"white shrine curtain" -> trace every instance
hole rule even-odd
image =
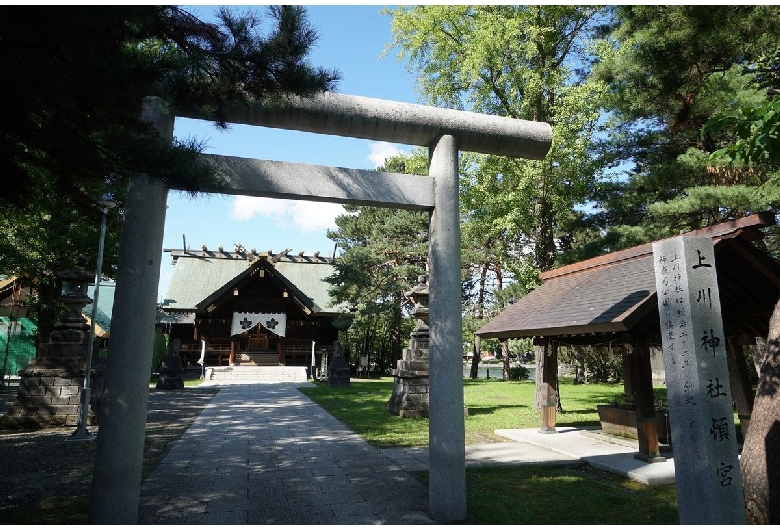
[[[282,313],[257,313],[242,312],[233,314],[231,329],[231,336],[240,334],[249,330],[258,324],[281,337],[285,337],[286,327],[286,314]]]

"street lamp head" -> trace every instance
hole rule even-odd
[[[110,193],[107,193],[95,201],[97,204],[104,208],[113,208],[117,206],[117,202]]]

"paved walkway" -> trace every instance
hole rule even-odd
[[[292,383],[225,385],[142,485],[139,513],[139,524],[430,524],[427,489],[408,472],[307,398]]]
[[[428,448],[376,449],[296,389],[312,383],[257,383],[220,385],[222,389],[142,485],[138,523],[142,524],[435,524],[428,515],[428,490],[411,473],[428,469]],[[502,430],[497,433],[513,441],[466,446],[466,466],[588,463],[651,485],[674,482],[673,460],[649,465],[634,458],[635,444],[617,441],[591,431],[559,427],[556,434],[540,434],[537,429]]]

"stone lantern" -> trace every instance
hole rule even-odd
[[[50,339],[50,343],[87,345],[89,326],[83,315],[83,308],[93,300],[86,294],[89,283],[93,278],[94,274],[84,269],[84,259],[79,257],[75,266],[57,274],[61,281],[60,300],[66,305],[66,312],[60,320],[55,324]],[[86,350],[82,351],[78,350],[78,356],[86,356]]]
[[[425,275],[420,275],[418,278],[418,283],[410,290],[403,294],[415,305],[412,314],[421,320],[427,325],[428,324],[429,306],[429,288],[427,284],[427,279]]]
[[[417,284],[404,295],[414,304],[412,315],[417,318],[417,325],[410,334],[409,347],[403,350],[402,359],[397,362],[397,368],[392,370],[394,381],[393,393],[385,406],[386,410],[401,417],[412,418],[429,417],[429,373],[428,369],[429,337],[429,288],[426,282],[426,276],[419,276]]]
[[[83,259],[79,259],[74,267],[57,273],[61,282],[60,299],[66,306],[66,311],[62,318],[55,324],[48,343],[39,345],[37,355],[20,374],[20,383],[15,402],[0,420],[0,428],[41,428],[53,426],[75,426],[78,422],[80,403],[80,392],[85,379],[87,351],[90,327],[82,313],[84,307],[93,300],[87,295],[87,289],[95,274],[85,269]],[[92,425],[97,423],[102,385],[102,369],[97,369],[93,377],[96,381],[97,392],[93,393],[89,405],[88,420]]]
[[[417,319],[417,324],[410,335],[409,349],[412,350],[413,361],[428,361],[429,339],[429,288],[426,282],[426,276],[422,275],[418,277],[418,283],[410,290],[404,294],[414,305],[413,309],[411,313]]]

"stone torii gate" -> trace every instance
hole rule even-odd
[[[445,523],[466,519],[465,432],[463,409],[458,172],[458,150],[542,160],[551,146],[552,132],[550,124],[362,97],[326,93],[311,99],[289,98],[285,104],[237,106],[228,111],[226,122],[318,133],[428,147],[430,155],[429,177],[209,155],[220,167],[223,185],[199,191],[207,192],[401,208],[431,212],[429,235],[430,345],[429,510],[433,520]],[[131,177],[125,203],[112,325],[111,348],[105,370],[105,385],[93,475],[89,520],[90,524],[133,524],[137,523],[157,293],[168,188],[151,174]],[[174,117],[159,98],[146,98],[142,119],[152,124],[164,139],[173,139]],[[179,116],[207,120],[214,117],[189,113]]]

